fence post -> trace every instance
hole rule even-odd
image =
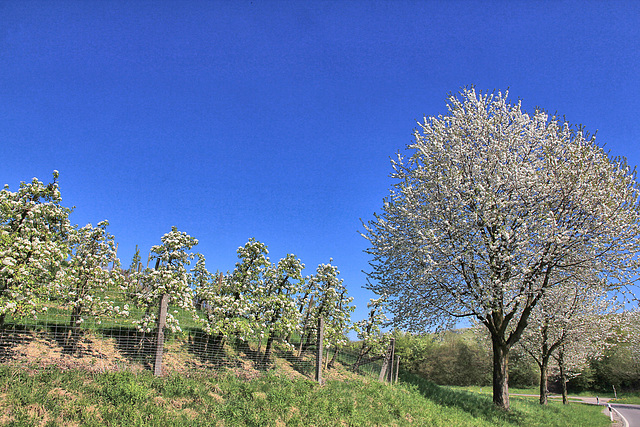
[[[390,348],[390,344],[389,346],[386,353],[385,354],[379,376],[379,380],[380,382],[384,382],[387,376],[388,367],[390,362],[389,360]]]
[[[399,356],[396,356],[396,364],[395,377],[394,384],[396,384],[398,380],[398,374],[399,370],[400,358]]]
[[[322,384],[322,368],[323,346],[324,324],[323,316],[320,316],[318,320],[318,334],[317,338],[316,361],[316,371],[315,378],[318,383]]]
[[[395,355],[395,338],[391,337],[393,338],[390,338],[390,344],[389,365],[389,369],[387,381],[391,384],[393,384],[393,380]]]
[[[167,309],[168,304],[169,296],[168,294],[164,294],[161,299],[159,310],[158,321],[155,362],[154,363],[154,376],[162,376],[162,363],[164,347],[164,331],[166,323]]]
[[[382,382],[388,381],[391,382],[393,377],[392,375],[393,371],[394,354],[395,346],[395,338],[391,338],[387,351],[384,357],[379,377],[379,381]]]

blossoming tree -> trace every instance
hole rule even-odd
[[[358,339],[362,341],[356,361],[353,366],[353,370],[357,371],[365,356],[381,356],[386,352],[389,342],[390,334],[382,332],[381,328],[388,320],[384,312],[387,306],[386,298],[383,296],[377,299],[371,299],[367,306],[369,309],[369,314],[367,318],[354,323],[353,329],[357,332]]]
[[[145,332],[151,332],[156,326],[158,320],[157,311],[160,301],[164,295],[168,295],[168,306],[178,307],[188,312],[195,313],[194,294],[191,286],[190,273],[187,268],[196,255],[190,251],[194,246],[198,244],[198,240],[179,230],[174,226],[170,232],[162,236],[161,240],[162,244],[152,247],[150,260],[155,262],[155,269],[147,268],[140,272],[135,272],[131,275],[133,288],[130,293],[136,305],[146,311],[142,319],[134,321],[139,330]],[[181,332],[179,321],[174,315],[179,311],[175,310],[167,312],[166,325],[173,332]]]
[[[299,327],[299,314],[294,296],[300,292],[303,282],[302,272],[304,265],[295,255],[289,254],[284,258],[280,259],[276,265],[271,264],[266,273],[266,280],[258,301],[259,317],[264,330],[268,337],[265,349],[264,358],[265,365],[270,359],[273,341],[277,337],[286,337],[290,335]]]
[[[303,293],[306,297],[306,301],[302,302],[302,306],[306,306],[302,328],[302,339],[308,342],[317,334],[317,325],[319,317],[324,317],[324,340],[327,345],[335,347],[346,344],[346,335],[349,328],[351,314],[355,308],[352,304],[353,297],[348,296],[347,289],[343,284],[343,280],[337,277],[340,273],[336,266],[332,265],[331,261],[327,264],[319,264],[315,273],[306,281]]]
[[[587,268],[607,286],[623,286],[631,281],[638,270],[636,255],[640,247],[640,207],[635,176],[623,159],[613,158],[584,131],[539,110],[530,115],[523,111],[520,103],[509,104],[506,94],[479,94],[472,88],[450,96],[447,114],[423,119],[414,135],[415,141],[407,147],[413,154],[406,160],[401,154],[392,162],[394,183],[379,215],[364,225],[372,257],[371,288],[375,293],[388,295],[396,326],[419,330],[438,325],[449,325],[462,318],[472,317],[486,327],[491,336],[493,351],[493,402],[500,407],[508,409],[508,353],[521,337],[531,313],[547,289],[563,285],[563,274]]]
[[[238,248],[237,253],[238,261],[232,273],[224,275],[213,276],[212,280],[205,281],[196,287],[197,298],[202,301],[203,309],[203,328],[206,333],[215,337],[215,341],[219,347],[225,339],[234,336],[244,341],[261,333],[256,318],[257,290],[264,286],[265,274],[270,264],[267,246],[252,237],[245,245]]]
[[[213,276],[208,280],[199,280],[195,287],[198,300],[202,301],[203,310],[202,321],[205,332],[214,337],[214,348],[219,348],[225,338],[235,336],[243,340],[253,337],[262,339],[267,336],[263,363],[269,360],[274,339],[291,335],[298,328],[299,316],[295,297],[303,283],[302,272],[304,265],[295,255],[289,254],[275,265],[269,260],[267,246],[251,237],[248,242],[237,250],[239,260],[233,272],[225,276],[219,275]]]
[[[552,288],[547,291],[529,317],[528,326],[524,331],[518,344],[538,365],[540,372],[540,404],[546,405],[548,398],[548,384],[549,364],[553,356],[559,362],[560,374],[564,385],[563,390],[564,403],[566,403],[566,379],[569,372],[578,372],[584,368],[589,358],[601,356],[611,332],[611,324],[606,316],[613,306],[602,287],[583,281],[572,280],[564,286]]]
[[[0,193],[0,325],[4,324],[5,316],[36,316],[40,309],[46,308],[43,304],[48,300],[56,275],[60,273],[60,263],[66,258],[68,251],[66,236],[70,227],[68,217],[71,210],[61,205],[61,195],[57,181],[59,176],[58,171],[53,171],[53,182],[46,184],[35,178],[29,183],[22,182],[18,190],[13,193],[7,185]]]
[[[90,224],[70,232],[68,242],[72,252],[70,258],[64,262],[64,267],[59,289],[60,299],[71,311],[69,345],[75,346],[79,328],[87,316],[97,317],[103,315],[128,314],[128,307],[126,303],[122,308],[113,301],[114,290],[123,291],[123,277],[120,270],[113,236],[106,232],[108,221],[101,221],[95,228]]]

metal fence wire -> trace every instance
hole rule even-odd
[[[82,369],[99,372],[128,369],[134,371],[154,370],[158,348],[158,331],[143,332],[138,329],[135,322],[145,314],[141,310],[130,309],[127,317],[108,314],[82,317],[82,321],[73,321],[71,309],[56,301],[50,301],[42,313],[32,317],[5,316],[0,325],[0,364],[20,363],[42,367],[55,366],[61,369]],[[175,333],[165,328],[162,340],[160,374],[179,373],[198,369],[229,370],[241,377],[252,378],[266,370],[277,369],[292,376],[300,376],[313,379],[317,368],[317,342],[301,343],[298,335],[274,338],[267,351],[267,337],[244,340],[234,337],[224,337],[205,333],[189,313],[178,310],[173,312],[173,316],[179,319],[182,332]],[[323,348],[322,368],[326,374],[352,371],[358,357],[356,345]],[[383,358],[374,358],[359,362],[358,373],[378,378],[383,365]],[[109,296],[112,301],[124,301],[124,295],[115,293]]]

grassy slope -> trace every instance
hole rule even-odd
[[[622,391],[617,394],[618,398],[614,400],[614,394],[611,392],[604,392],[584,391],[579,393],[569,393],[569,399],[580,397],[593,397],[598,396],[601,398],[610,398],[612,403],[640,404],[640,392],[634,392]],[[452,386],[448,388],[460,391],[465,391],[477,394],[484,394],[489,395],[493,392],[491,386],[480,387],[478,386]],[[509,389],[510,394],[525,394],[538,395],[540,390],[536,387],[534,388],[521,389],[513,388]],[[551,398],[560,398],[561,396],[557,394],[551,394]]]
[[[629,404],[633,404],[640,405],[640,392],[637,392],[633,393],[618,393],[619,398],[615,399],[612,399],[610,402]]]
[[[505,413],[492,407],[490,397],[437,386],[413,376],[405,376],[400,384],[392,387],[362,377],[351,377],[342,381],[332,380],[322,387],[305,378],[292,379],[271,371],[251,380],[244,380],[226,373],[191,372],[187,375],[174,374],[164,378],[155,378],[147,372],[135,374],[127,371],[100,373],[91,373],[80,370],[62,371],[56,368],[22,368],[3,366],[0,370],[0,425],[85,425],[89,426],[118,425],[181,426],[185,425],[256,426],[331,426],[335,425],[374,426],[414,425],[423,426],[564,426],[568,425],[595,426],[608,426],[608,419],[600,414],[600,408],[571,403],[567,408],[557,403],[544,408],[531,401],[512,399],[512,411]]]

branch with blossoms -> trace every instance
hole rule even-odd
[[[178,308],[195,314],[194,294],[190,284],[190,275],[187,267],[196,255],[190,251],[199,241],[183,232],[178,231],[175,225],[170,232],[162,236],[161,240],[162,244],[151,247],[150,261],[155,261],[155,269],[146,268],[139,272],[132,272],[129,292],[135,305],[145,311],[142,319],[133,321],[139,331],[148,333],[157,327],[156,311],[163,295],[169,295],[168,305],[174,309],[168,312],[166,322],[168,328],[174,333],[182,331],[178,320],[175,316],[178,312]]]
[[[4,324],[7,314],[15,318],[26,317],[35,317],[46,308],[46,303],[53,291],[52,286],[61,273],[61,264],[69,252],[66,240],[70,227],[68,217],[71,210],[61,205],[61,196],[57,181],[59,174],[54,170],[52,183],[46,184],[35,178],[29,183],[22,182],[17,191],[12,192],[7,185],[0,192],[0,326]]]
[[[113,236],[106,231],[109,221],[102,221],[94,228],[90,223],[81,228],[74,228],[69,234],[68,244],[71,250],[71,255],[64,263],[64,267],[58,281],[57,291],[59,300],[63,302],[65,307],[71,309],[70,328],[67,344],[75,349],[77,342],[79,326],[89,317],[94,317],[99,324],[101,316],[128,316],[129,312],[128,303],[121,307],[112,299],[115,293],[120,293],[125,290],[124,278],[119,268],[119,261],[116,254],[116,247]]]

